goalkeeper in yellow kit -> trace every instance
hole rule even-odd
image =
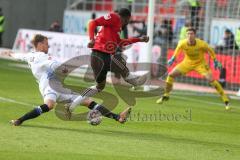
[[[226,96],[222,87],[219,83],[219,82],[213,79],[211,70],[205,60],[204,55],[207,51],[210,55],[211,59],[213,59],[214,63],[214,67],[217,68],[221,69],[222,66],[220,62],[217,61],[215,53],[213,49],[204,41],[197,38],[196,37],[196,30],[193,28],[188,28],[187,31],[187,38],[183,40],[179,41],[177,48],[175,50],[174,54],[168,62],[168,65],[172,65],[179,54],[181,52],[183,52],[185,56],[183,61],[176,66],[168,75],[167,79],[166,80],[166,86],[164,94],[161,98],[156,101],[156,103],[160,104],[169,99],[169,94],[172,89],[173,85],[174,79],[175,78],[181,75],[184,75],[191,71],[195,71],[202,75],[203,76],[209,81],[210,85],[214,87],[220,95],[224,103],[227,110],[230,109],[229,104],[229,100],[227,96]]]

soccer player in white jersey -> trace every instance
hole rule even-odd
[[[44,100],[43,104],[35,108],[21,117],[15,120],[11,120],[11,123],[16,126],[21,125],[24,121],[35,118],[39,116],[43,113],[47,112],[54,108],[56,102],[72,101],[71,102],[67,110],[73,111],[74,108],[79,104],[83,105],[91,109],[95,109],[99,111],[103,116],[114,119],[121,123],[125,122],[132,108],[129,107],[119,114],[113,113],[103,106],[95,102],[89,98],[83,97],[82,96],[72,92],[72,91],[63,87],[59,80],[56,79],[55,73],[56,69],[60,67],[61,63],[53,60],[48,54],[48,49],[49,47],[48,42],[48,38],[42,35],[38,34],[33,37],[32,43],[35,49],[34,52],[24,54],[20,53],[13,53],[12,51],[8,51],[2,52],[3,55],[10,56],[20,60],[26,61],[31,69],[34,76],[39,84],[39,89]],[[55,89],[51,88],[50,84],[49,84],[53,77],[58,85],[57,90],[61,89],[61,93]],[[68,73],[67,67],[60,70],[64,74]]]

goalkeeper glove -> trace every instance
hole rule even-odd
[[[214,68],[217,69],[217,68],[221,70],[222,68],[222,64],[218,61],[215,59],[214,60]]]
[[[174,63],[175,59],[175,57],[171,57],[168,61],[168,65],[170,66]]]

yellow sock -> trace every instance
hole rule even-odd
[[[173,87],[174,78],[173,78],[170,76],[168,76],[166,80],[166,86],[164,96],[169,96],[169,94],[171,91]]]
[[[224,91],[221,85],[218,81],[215,80],[209,84],[211,84],[211,86],[215,87],[217,91],[220,95],[222,99],[224,102],[229,101],[229,99],[224,92]]]

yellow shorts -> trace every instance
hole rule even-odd
[[[173,69],[176,70],[177,70],[181,72],[181,74],[185,75],[186,74],[191,71],[195,71],[203,76],[205,76],[209,74],[210,72],[211,74],[211,71],[208,65],[204,62],[197,64],[189,64],[188,62],[184,62],[184,61],[180,63]]]

